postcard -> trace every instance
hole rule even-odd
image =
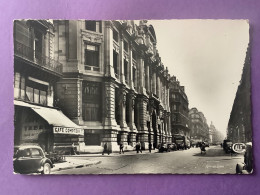
[[[250,50],[249,21],[245,20],[112,20],[107,21],[93,20],[36,20],[22,19],[14,21],[14,140],[14,155],[13,159],[14,173],[19,174],[221,174],[248,174],[253,173],[251,109]]]

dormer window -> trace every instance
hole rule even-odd
[[[90,20],[86,20],[85,23],[85,29],[91,31],[102,33],[102,25],[101,21]]]

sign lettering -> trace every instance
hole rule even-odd
[[[244,152],[246,147],[244,143],[236,143],[234,144],[233,144],[232,148],[234,152],[239,153],[240,153]]]
[[[53,127],[53,133],[56,134],[64,134],[79,135],[84,135],[84,129],[74,128],[58,127]]]

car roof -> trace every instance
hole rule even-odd
[[[14,148],[25,149],[32,148],[43,149],[39,146],[35,145],[22,145],[18,146],[14,146]]]

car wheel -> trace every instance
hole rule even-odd
[[[51,165],[49,163],[45,163],[43,166],[43,169],[42,174],[50,174],[51,172]]]

